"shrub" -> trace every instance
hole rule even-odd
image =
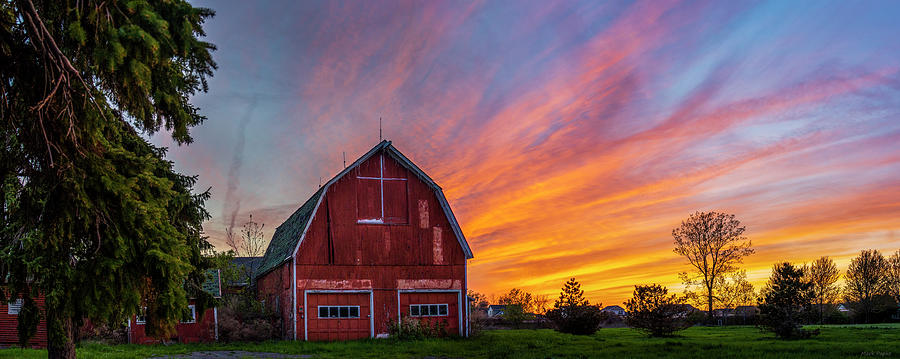
[[[825,317],[824,322],[827,324],[846,324],[850,323],[850,317],[838,310],[834,309],[829,311]]]
[[[531,315],[528,313],[526,313],[521,305],[512,304],[508,304],[505,308],[502,315],[503,319],[513,326],[517,329],[519,329],[524,321],[531,319]]]
[[[224,299],[219,309],[219,339],[224,342],[245,341],[260,341],[279,338],[279,329],[280,318],[271,311],[266,309],[262,303],[246,296],[235,295]]]
[[[605,319],[598,306],[592,305],[579,305],[575,306],[569,306],[553,309],[547,312],[546,316],[553,324],[555,329],[561,332],[579,335],[590,335],[594,333],[599,329],[600,325]]]
[[[485,329],[488,323],[487,324],[488,319],[485,312],[478,310],[473,310],[469,317],[469,337],[475,337],[480,336]]]
[[[805,268],[801,267],[796,267],[790,263],[784,262],[775,265],[771,276],[762,292],[762,296],[759,300],[759,308],[760,312],[759,325],[762,330],[773,332],[778,338],[787,339],[807,338],[818,334],[818,330],[810,331],[802,329],[802,320],[807,317],[813,312],[812,307],[813,292],[811,283],[804,279]]]
[[[125,344],[128,340],[127,326],[123,325],[95,324],[87,320],[79,329],[77,337],[79,341],[93,341],[109,345],[118,344]]]
[[[632,299],[628,300],[625,304],[629,313],[625,322],[634,329],[658,337],[670,336],[677,331],[683,330],[693,325],[690,314],[686,305],[674,295],[668,295],[667,288],[657,284],[635,286]]]
[[[421,320],[406,316],[403,316],[399,322],[394,321],[390,321],[387,326],[390,337],[400,340],[417,340],[427,338],[443,337],[447,335],[447,324],[443,321],[436,321],[432,323],[425,320]]]

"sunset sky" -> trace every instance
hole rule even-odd
[[[656,282],[680,292],[677,272],[687,270],[687,262],[673,253],[671,230],[694,210],[719,210],[737,215],[757,251],[744,264],[752,281],[761,285],[775,261],[807,262],[823,255],[833,256],[842,270],[861,249],[873,248],[892,253],[900,247],[900,2],[740,1],[555,2],[545,1],[287,2],[198,2],[218,13],[206,26],[208,40],[219,47],[213,56],[220,66],[207,92],[193,99],[209,120],[193,130],[194,144],[178,147],[163,133],[151,139],[172,149],[169,156],[182,172],[200,175],[198,189],[213,188],[207,207],[213,217],[204,227],[212,242],[224,250],[223,231],[233,222],[237,228],[251,215],[265,224],[267,238],[319,185],[342,169],[342,151],[350,163],[378,142],[378,119],[383,117],[384,135],[442,186],[476,256],[469,265],[470,288],[493,295],[514,287],[555,297],[566,278],[576,276],[591,301],[617,305],[631,295],[633,285]]]

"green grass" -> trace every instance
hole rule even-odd
[[[78,355],[82,358],[142,358],[156,355],[179,354],[210,350],[236,350],[293,354],[308,354],[323,358],[420,358],[429,356],[459,358],[653,358],[659,357],[712,359],[717,358],[841,358],[845,357],[900,358],[900,325],[821,326],[821,335],[811,339],[790,341],[778,340],[751,327],[694,327],[682,332],[679,336],[670,338],[649,338],[629,329],[603,329],[593,336],[576,336],[558,333],[551,330],[525,330],[489,331],[474,339],[438,339],[404,342],[389,340],[367,340],[350,342],[316,343],[284,341],[257,343],[219,344],[177,344],[166,346],[118,345],[112,346],[88,343],[78,347]],[[47,356],[45,351],[36,350],[9,349],[0,351],[0,358],[38,358]]]

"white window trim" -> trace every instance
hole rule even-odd
[[[183,324],[193,324],[197,322],[197,318],[196,309],[195,305],[188,305],[189,310],[191,311],[191,315],[192,319],[188,321],[183,321],[179,323]]]
[[[19,298],[15,300],[15,301],[7,303],[8,309],[8,315],[19,315],[20,312],[23,305],[23,298]]]
[[[410,317],[445,317],[449,316],[449,304],[443,303],[433,303],[429,304],[410,304]],[[446,307],[445,314],[430,315],[421,315],[421,308],[427,306],[431,306],[434,305]],[[419,308],[419,315],[412,315],[412,309],[414,306]],[[440,307],[439,310],[440,313]]]
[[[360,306],[356,305],[321,305],[317,307],[316,315],[317,313],[317,319],[360,319],[361,315],[360,310],[361,310]],[[321,308],[329,308],[329,312],[331,308],[356,308],[357,316],[339,317],[320,317],[321,312]]]
[[[146,319],[145,320],[141,320],[141,315],[139,312],[138,315],[135,316],[135,324],[138,325],[142,325],[146,324]],[[142,313],[143,311],[145,318],[146,316],[146,307],[143,307],[142,309]]]
[[[357,219],[357,224],[385,224],[384,201],[384,181],[388,180],[397,181],[407,181],[407,178],[384,178],[384,155],[380,153],[379,158],[379,177],[361,176],[357,176],[358,179],[377,180],[379,181],[381,199],[380,200],[381,213],[380,218]]]

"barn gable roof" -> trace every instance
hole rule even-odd
[[[258,265],[255,276],[257,277],[272,270],[289,259],[293,249],[313,215],[319,199],[324,191],[324,186],[316,192],[282,224],[276,229],[264,255]]]
[[[387,154],[429,186],[434,192],[467,259],[473,258],[473,254],[466,240],[442,190],[429,176],[393,146],[390,141],[384,140],[339,173],[325,184],[316,192],[282,224],[277,228],[256,273],[256,277],[263,275],[289,260],[296,254],[323,196],[331,185],[375,154],[383,150]]]

